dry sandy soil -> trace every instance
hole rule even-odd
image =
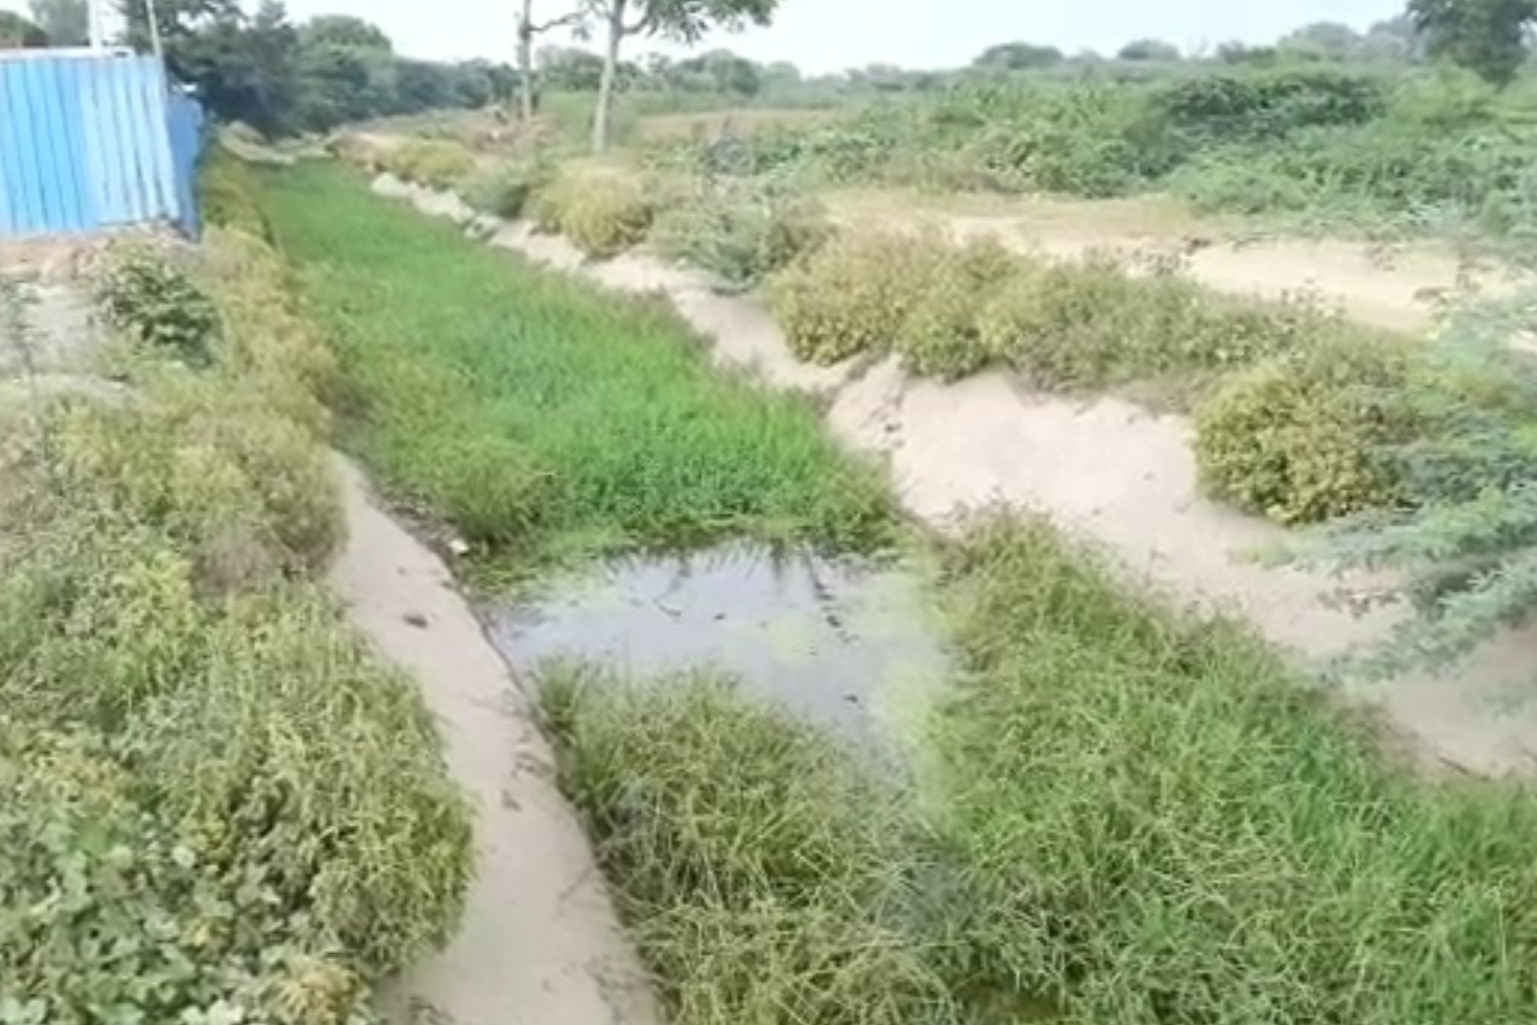
[[[1375,581],[1261,566],[1252,557],[1286,539],[1283,529],[1206,501],[1198,493],[1188,420],[1109,398],[1081,401],[1024,392],[1006,375],[992,373],[951,384],[908,378],[892,360],[856,374],[851,366],[816,369],[793,359],[775,325],[755,300],[718,295],[704,277],[637,252],[606,263],[589,264],[563,239],[534,235],[526,225],[487,226],[483,221],[475,230],[496,245],[624,291],[665,293],[689,322],[713,342],[713,358],[722,365],[750,368],[775,385],[818,392],[827,404],[829,427],[852,448],[888,458],[902,500],[912,515],[939,530],[950,527],[958,514],[997,504],[1041,512],[1112,551],[1130,575],[1179,601],[1240,614],[1277,644],[1311,662],[1384,637],[1396,618],[1392,609],[1357,618],[1324,600],[1342,587],[1364,589]],[[1519,701],[1537,661],[1537,631],[1500,636],[1446,677],[1417,676],[1351,692],[1356,699],[1382,709],[1426,757],[1482,774],[1530,770],[1537,750],[1537,704]],[[457,199],[385,178],[376,181],[377,192],[409,200],[424,212],[469,223],[474,214]]]
[[[656,1025],[660,1020],[642,969],[625,939],[583,831],[554,785],[552,754],[534,722],[530,705],[455,587],[449,570],[441,560],[377,506],[359,469],[339,457],[335,462],[345,495],[349,540],[330,574],[330,584],[346,607],[350,619],[381,653],[417,677],[443,736],[450,768],[476,806],[476,866],[461,927],[449,946],[387,987],[382,1000],[391,1021],[492,1025]]]

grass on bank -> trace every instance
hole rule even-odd
[[[342,538],[340,502],[323,443],[329,358],[323,343],[291,306],[279,260],[257,240],[212,232],[201,250],[142,252],[102,285],[129,345],[110,361],[129,388],[118,395],[96,388],[27,408],[0,447],[0,895],[0,1018],[8,1022],[257,1021],[347,1025],[373,1020],[371,984],[415,960],[452,930],[469,870],[469,811],[449,779],[414,682],[377,662],[312,575]]]
[[[1530,966],[1537,957],[1537,805],[1527,789],[1490,782],[1421,782],[1388,763],[1369,734],[1290,678],[1276,657],[1233,624],[1188,620],[1122,588],[1111,572],[1040,523],[996,520],[944,548],[942,598],[954,618],[962,675],[932,725],[934,759],[919,801],[880,782],[840,744],[710,681],[669,681],[639,689],[561,668],[543,699],[559,744],[562,784],[583,812],[644,954],[662,977],[680,1025],[789,1020],[825,1023],[1073,1021],[1077,1025],[1386,1025],[1524,1021],[1535,1004]]]
[[[369,195],[363,184],[335,166],[306,165],[268,177],[264,205],[277,236],[299,270],[312,306],[334,333],[355,411],[353,442],[388,484],[446,516],[469,540],[527,554],[698,543],[743,534],[770,541],[803,541],[832,546],[864,546],[884,537],[891,502],[876,469],[849,461],[822,432],[815,411],[798,397],[779,395],[711,369],[699,341],[658,304],[617,298],[466,241],[454,230]]]

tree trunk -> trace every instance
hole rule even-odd
[[[611,117],[618,71],[620,48],[625,32],[624,17],[626,0],[610,0],[611,5],[608,12],[607,42],[594,117],[592,142],[594,152],[600,154],[606,150],[609,143]]]
[[[518,23],[518,61],[520,81],[521,107],[522,120],[526,123],[532,121],[535,112],[534,89],[533,45],[532,0],[522,0],[522,13]]]

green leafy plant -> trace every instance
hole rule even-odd
[[[948,246],[940,240],[898,233],[859,231],[841,234],[775,276],[768,285],[769,305],[786,335],[789,346],[798,357],[818,363],[833,363],[869,350],[881,350],[893,344],[926,280],[945,258]]]
[[[1210,494],[1288,524],[1318,522],[1370,508],[1390,507],[1407,497],[1399,472],[1384,450],[1390,443],[1410,437],[1417,427],[1401,396],[1408,384],[1410,355],[1404,346],[1353,339],[1341,344],[1317,345],[1257,366],[1225,383],[1197,410],[1195,448],[1202,485]]]
[[[1023,287],[1022,262],[995,240],[987,237],[951,251],[921,286],[921,292],[897,334],[894,344],[907,368],[921,375],[955,379],[973,373],[1001,355],[985,344],[978,318],[978,310],[987,304],[996,290]]]
[[[219,331],[219,316],[212,302],[168,256],[139,246],[116,250],[97,283],[97,296],[107,321],[139,343],[168,352],[192,366],[204,366],[210,361],[210,350]]]
[[[651,240],[664,255],[709,270],[731,285],[753,286],[821,245],[832,233],[824,210],[818,202],[779,185],[726,179],[704,181],[689,199],[662,212],[652,229]]]
[[[459,143],[447,140],[411,139],[400,143],[390,150],[384,158],[384,169],[401,179],[437,189],[447,190],[459,187],[476,169],[476,159],[474,153]]]
[[[553,170],[536,159],[509,161],[477,173],[464,184],[464,199],[473,207],[485,213],[508,219],[515,219],[523,215],[535,193],[550,182]]]

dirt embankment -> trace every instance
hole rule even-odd
[[[1286,538],[1283,529],[1209,502],[1199,496],[1188,421],[1109,398],[1086,401],[1025,393],[1008,376],[992,372],[950,385],[907,377],[891,359],[857,374],[852,366],[816,369],[796,362],[767,313],[751,299],[718,296],[704,277],[638,253],[600,264],[588,264],[563,240],[535,235],[525,225],[505,225],[488,234],[492,244],[624,291],[666,293],[692,325],[712,341],[712,358],[721,365],[750,368],[777,386],[817,391],[828,404],[829,426],[851,447],[888,458],[902,501],[914,516],[940,530],[950,527],[956,515],[995,504],[1039,511],[1111,549],[1132,574],[1179,600],[1242,614],[1270,639],[1308,659],[1324,658],[1385,635],[1395,619],[1392,610],[1357,618],[1324,600],[1343,583],[1324,574],[1258,566],[1252,556]],[[1537,648],[1537,631],[1499,637],[1447,678],[1418,676],[1355,695],[1384,709],[1395,724],[1418,739],[1424,752],[1478,773],[1530,768],[1537,745],[1537,706],[1513,707],[1510,695],[1528,683]],[[425,212],[471,219],[457,200],[383,178],[375,189],[411,201]],[[1361,588],[1370,580],[1343,581]]]
[[[534,722],[531,707],[455,586],[443,562],[374,503],[362,472],[338,456],[336,466],[344,491],[349,540],[330,574],[330,582],[357,628],[388,658],[418,678],[443,735],[449,767],[476,807],[476,866],[461,927],[448,946],[386,989],[384,1005],[395,1022],[443,1021],[461,1025],[656,1025],[660,1020],[642,969],[625,939],[583,831],[554,784],[552,754]]]

